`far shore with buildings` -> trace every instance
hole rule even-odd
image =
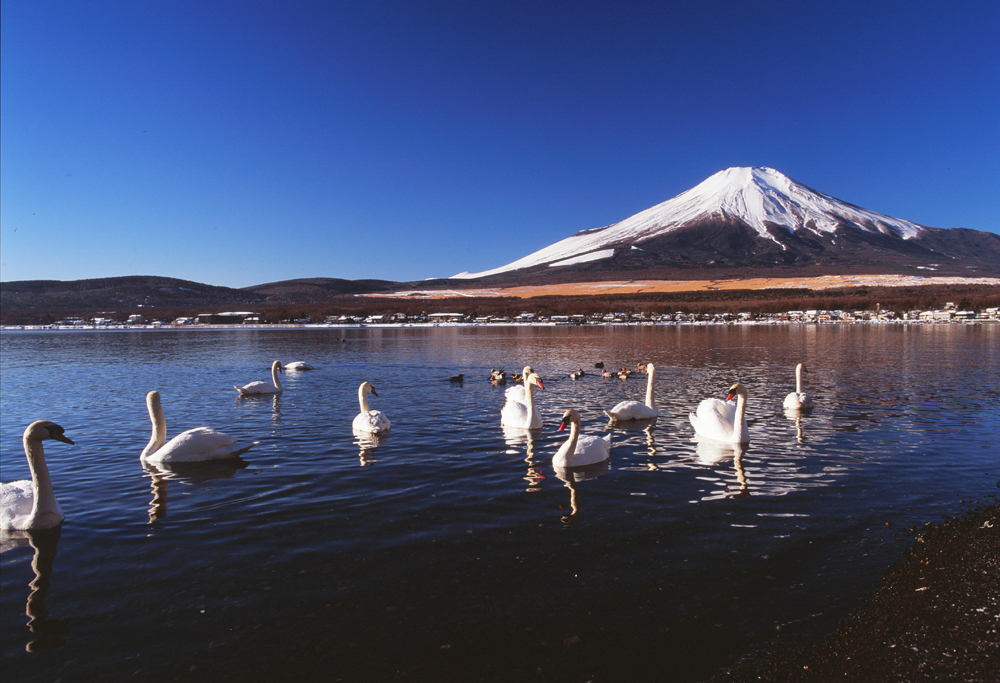
[[[878,307],[874,310],[793,310],[777,313],[688,313],[680,312],[656,314],[611,312],[586,315],[543,315],[527,312],[514,316],[477,317],[461,313],[439,312],[415,315],[400,313],[387,313],[365,316],[331,315],[322,320],[304,318],[262,323],[259,315],[252,311],[205,313],[190,317],[180,317],[170,321],[148,320],[141,314],[130,315],[124,321],[104,317],[84,318],[69,318],[46,325],[26,325],[4,326],[4,330],[80,329],[138,329],[240,327],[340,327],[385,326],[482,325],[636,325],[681,324],[895,324],[1000,323],[1000,307],[987,308],[980,312],[959,309],[954,303],[947,303],[942,309],[899,312]]]

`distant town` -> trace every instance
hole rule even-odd
[[[291,319],[274,322],[262,322],[259,315],[252,311],[215,312],[177,318],[169,321],[148,320],[141,314],[129,315],[124,321],[104,317],[82,318],[69,318],[44,325],[7,325],[2,330],[81,329],[145,329],[211,327],[331,327],[451,325],[567,325],[754,324],[921,324],[1000,322],[1000,307],[987,308],[980,312],[959,309],[954,303],[948,302],[940,309],[896,312],[876,306],[876,310],[793,310],[777,313],[633,313],[615,312],[567,315],[543,315],[527,312],[512,316],[474,316],[461,313],[441,312],[413,315],[402,313],[388,313],[364,316],[330,315],[321,320],[306,318]]]

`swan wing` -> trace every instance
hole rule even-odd
[[[390,421],[385,414],[377,410],[370,410],[368,411],[359,413],[354,419],[352,428],[357,431],[371,433],[389,430],[391,425]]]
[[[787,410],[807,410],[813,408],[813,401],[811,397],[808,393],[790,392],[785,398],[783,404],[783,408]]]
[[[527,428],[528,410],[525,404],[512,401],[508,401],[503,407],[501,411],[501,426],[508,427]]]
[[[648,406],[644,403],[632,400],[619,402],[613,409],[604,412],[611,419],[623,421],[654,418],[658,416],[658,411]]]
[[[527,398],[525,389],[523,384],[518,384],[508,388],[505,392],[505,397],[508,402],[515,402],[523,404],[527,404]]]
[[[206,427],[200,427],[185,431],[171,439],[162,447],[146,458],[146,462],[193,462],[233,458],[247,451],[259,442],[254,442],[248,445],[239,444],[236,439],[222,432]]]
[[[3,483],[0,487],[0,529],[18,529],[27,528],[25,525],[32,511],[34,499],[33,494],[32,483],[29,479],[7,483]]]
[[[271,394],[283,392],[273,384],[265,381],[255,381],[245,385],[242,387],[234,387],[239,391],[241,395]]]

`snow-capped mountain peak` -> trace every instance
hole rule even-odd
[[[773,243],[782,250],[788,249],[779,233],[782,228],[792,235],[804,231],[829,238],[836,229],[846,226],[868,233],[876,233],[893,238],[908,240],[919,235],[924,228],[916,224],[855,206],[811,189],[792,180],[776,170],[765,167],[735,167],[718,172],[688,191],[610,226],[582,231],[502,267],[474,274],[461,273],[454,278],[475,278],[543,265],[565,265],[611,257],[616,249],[626,248],[707,221],[722,221],[740,223],[750,228],[761,238]]]

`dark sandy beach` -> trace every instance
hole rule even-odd
[[[820,644],[811,645],[775,642],[767,649],[753,653],[711,680],[720,683],[766,682],[887,681],[959,681],[983,683],[1000,681],[1000,505],[979,504],[963,515],[919,530],[903,561],[889,569],[884,580],[863,605]]]

